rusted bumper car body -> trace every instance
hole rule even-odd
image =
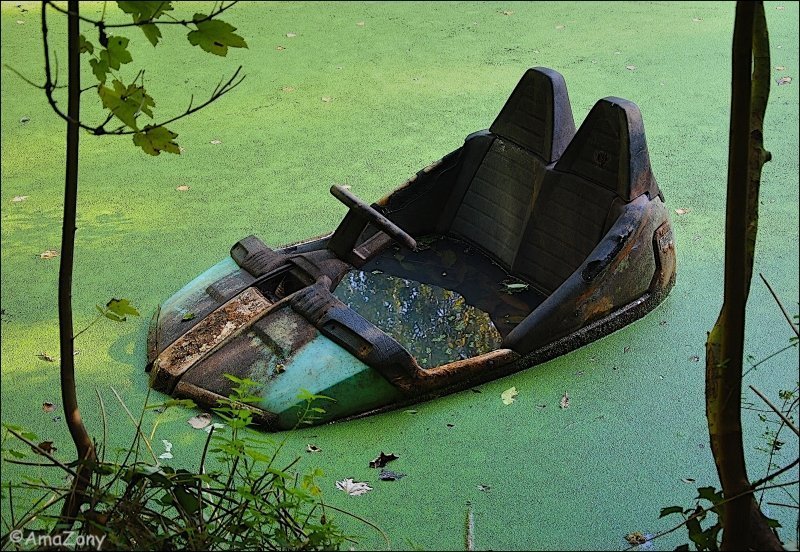
[[[610,97],[599,100],[576,133],[563,76],[547,68],[528,69],[489,130],[471,133],[462,146],[423,170],[374,205],[368,205],[336,185],[330,191],[350,209],[333,234],[273,250],[253,235],[233,245],[230,256],[195,279],[163,304],[154,317],[148,341],[148,364],[153,388],[211,407],[235,385],[224,374],[258,381],[261,402],[253,406],[258,422],[269,431],[290,428],[298,422],[301,389],[333,398],[316,422],[354,417],[413,403],[497,378],[551,359],[613,332],[649,312],[666,296],[675,282],[675,246],[664,199],[652,174],[640,111],[631,101]]]

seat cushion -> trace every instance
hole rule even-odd
[[[468,240],[493,256],[508,269],[512,266],[529,215],[533,206],[544,171],[544,164],[537,156],[501,138],[496,138],[476,172],[457,210],[450,229],[451,234]]]
[[[530,281],[543,293],[549,295],[577,269],[603,236],[610,221],[616,197],[615,193],[574,175],[550,172],[545,179],[529,225],[524,234],[515,262],[513,271]]]

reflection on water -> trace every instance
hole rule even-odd
[[[502,337],[487,313],[467,303],[461,295],[453,291],[439,287],[389,275],[377,270],[355,270],[348,272],[333,293],[342,301],[395,339],[415,357],[421,366],[430,368],[449,362],[489,352],[499,347]]]

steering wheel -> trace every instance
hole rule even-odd
[[[406,232],[372,207],[350,192],[339,185],[334,184],[330,189],[331,194],[351,210],[357,213],[398,243],[414,251],[417,246],[416,240]]]

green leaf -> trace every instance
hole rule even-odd
[[[157,45],[159,40],[162,36],[160,30],[155,23],[148,23],[140,27],[144,33],[146,37],[151,43],[154,47]]]
[[[122,64],[130,63],[132,60],[132,56],[127,50],[129,39],[119,36],[112,36],[108,38],[108,44],[107,48],[99,53],[100,59],[106,62],[110,68],[118,70]]]
[[[91,55],[94,51],[94,47],[92,43],[86,40],[86,39],[82,33],[79,37],[79,52],[82,54],[87,52]]]
[[[768,526],[772,528],[778,528],[783,527],[777,519],[767,518],[765,518],[765,522],[766,521]]]
[[[106,306],[109,311],[125,320],[126,315],[140,316],[140,314],[136,308],[131,305],[129,299],[116,299],[114,298],[109,301]]]
[[[177,501],[185,512],[191,515],[198,511],[200,506],[198,498],[192,493],[188,491],[182,486],[177,486],[172,490]]]
[[[166,12],[173,10],[172,2],[148,1],[117,1],[118,7],[124,12],[132,15],[132,19],[134,23],[139,23],[143,21],[147,21],[153,19],[157,19]]]
[[[660,513],[659,518],[661,518],[674,513],[682,513],[684,509],[680,506],[672,506],[666,507],[661,509]]]
[[[153,116],[151,108],[155,106],[153,98],[148,95],[143,87],[135,84],[132,84],[126,87],[120,80],[113,80],[114,90],[104,86],[99,87],[98,91],[104,106],[108,109],[122,122],[133,129],[138,130],[136,118],[140,112],[152,117]]]
[[[170,131],[162,126],[158,126],[146,125],[142,132],[137,132],[133,137],[134,144],[140,147],[147,153],[154,156],[158,155],[163,151],[176,154],[180,154],[180,149],[178,145],[174,140],[179,134]]]
[[[196,13],[193,18],[197,29],[188,33],[187,38],[192,45],[199,46],[204,50],[210,53],[221,56],[226,56],[229,47],[236,48],[248,48],[245,40],[240,36],[234,33],[235,27],[223,21],[215,19],[203,20],[208,16],[204,14]]]
[[[689,551],[690,549],[688,542],[683,544],[678,546],[673,550],[677,552]]]
[[[110,70],[109,69],[108,64],[105,60],[90,59],[89,63],[90,63],[93,72],[96,77],[101,84],[105,84],[107,76]]]
[[[192,312],[187,312],[182,316],[182,320],[187,321],[194,319],[196,315]]]
[[[710,487],[704,487],[698,488],[698,495],[695,499],[705,499],[716,505],[723,500],[722,493],[717,491],[714,487],[708,486]]]

